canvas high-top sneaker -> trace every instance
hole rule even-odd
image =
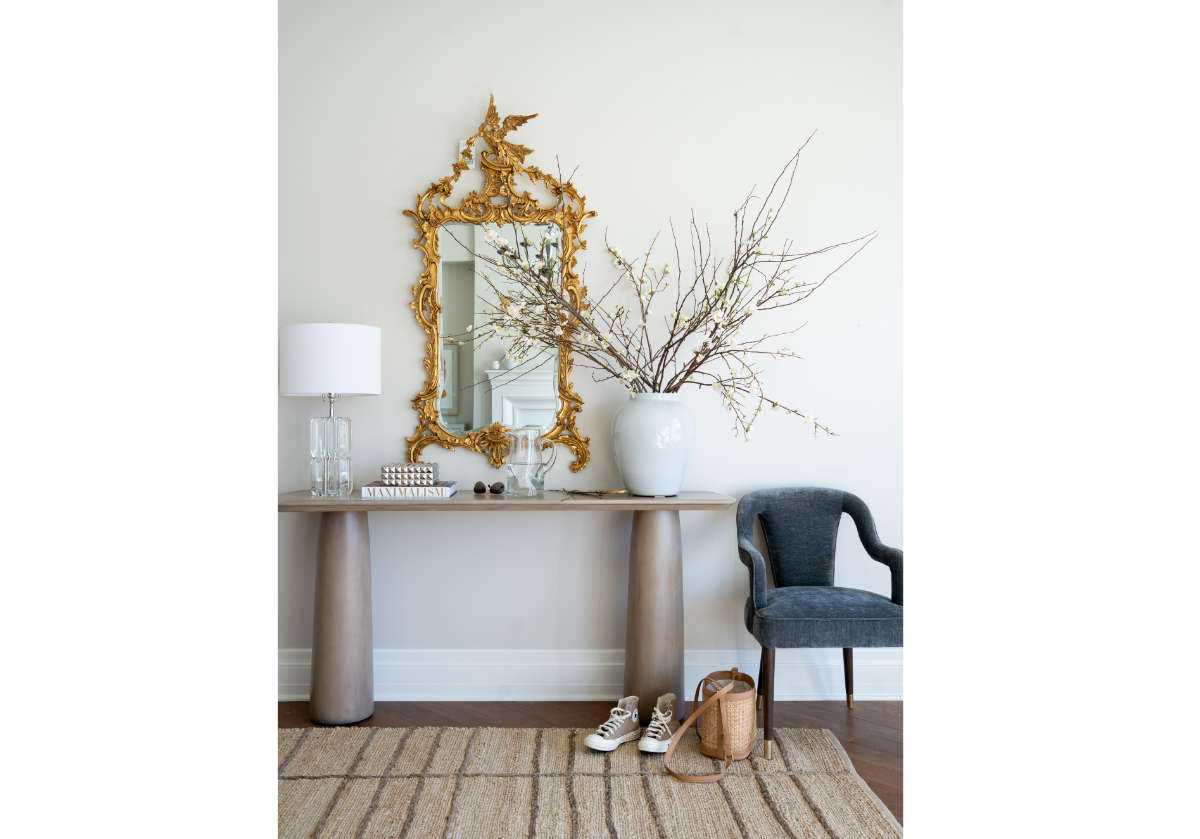
[[[676,696],[672,692],[659,697],[652,713],[652,718],[646,731],[641,738],[639,744],[639,751],[650,753],[665,753],[678,724],[674,706],[676,701]]]
[[[637,707],[638,699],[635,695],[619,699],[617,706],[611,709],[609,719],[602,723],[593,734],[588,735],[584,742],[591,749],[604,752],[612,751],[622,744],[640,738],[640,726]]]

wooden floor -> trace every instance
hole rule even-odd
[[[776,727],[828,728],[841,742],[859,774],[902,824],[902,763],[903,703],[858,701],[850,712],[842,701],[824,702],[775,702]],[[374,716],[356,725],[383,727],[434,726],[558,727],[594,727],[607,718],[611,702],[376,702]],[[279,728],[315,726],[307,716],[307,702],[279,702]]]

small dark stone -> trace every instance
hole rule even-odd
[[[485,484],[481,481],[477,481],[474,485],[474,492],[477,494],[483,494],[487,492],[487,488]]]
[[[494,482],[490,487],[491,493],[496,494],[503,494],[505,490],[505,485],[501,482]]]

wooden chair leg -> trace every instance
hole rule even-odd
[[[756,688],[756,708],[761,709],[763,704],[765,664],[766,660],[766,648],[762,648],[760,655],[760,664]]]
[[[764,723],[764,757],[769,760],[773,755],[773,722],[775,651],[775,648],[763,648],[762,685],[763,683],[764,709],[763,717]]]
[[[846,699],[848,709],[853,710],[854,706],[853,701],[853,648],[843,648],[843,658]]]

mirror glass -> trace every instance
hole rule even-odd
[[[456,436],[500,422],[509,428],[531,425],[541,426],[544,433],[554,427],[558,408],[558,354],[556,350],[534,351],[519,359],[508,353],[512,342],[498,335],[481,342],[472,336],[489,333],[487,312],[499,305],[498,295],[514,282],[487,259],[498,260],[494,243],[502,237],[512,242],[524,238],[539,245],[549,237],[551,250],[561,246],[561,229],[554,223],[514,225],[447,223],[438,228],[440,316],[441,364],[438,409],[441,426]]]

